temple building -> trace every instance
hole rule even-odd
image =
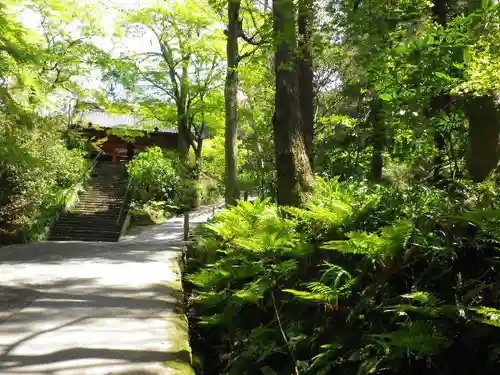
[[[76,115],[74,121],[74,127],[91,143],[97,146],[94,154],[98,152],[97,149],[101,150],[103,159],[117,162],[127,159],[127,148],[133,147],[135,154],[144,151],[147,147],[154,146],[158,146],[164,149],[177,149],[178,141],[178,135],[177,128],[165,128],[163,123],[155,120],[147,120],[137,116],[121,114],[114,114],[101,111],[86,111]]]

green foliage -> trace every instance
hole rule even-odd
[[[181,183],[180,178],[180,163],[175,154],[167,152],[156,146],[150,148],[145,152],[141,153],[127,165],[128,172],[130,176],[135,199],[143,203],[151,201],[162,201],[169,205],[174,206],[178,204],[179,200]]]
[[[201,162],[200,180],[202,180],[204,192],[203,191],[204,201],[213,201],[223,195],[225,168],[224,145],[224,138],[220,136],[216,136],[212,138],[204,141],[203,152],[203,159]]]
[[[47,228],[59,208],[65,205],[66,196],[75,185],[82,184],[86,178],[89,167],[88,162],[82,158],[83,154],[79,149],[68,150],[63,139],[63,128],[59,120],[40,119],[35,122],[33,127],[28,130],[1,115],[0,120],[0,182],[2,187],[0,197],[0,221],[6,224],[4,235],[10,235],[13,241],[28,241],[38,239],[44,235]]]
[[[128,212],[132,217],[132,219],[135,225],[141,225],[162,224],[170,217],[172,212],[174,212],[178,209],[177,207],[168,205],[165,201],[151,201],[143,202],[133,201],[130,206]]]
[[[499,338],[499,292],[496,280],[500,238],[494,229],[499,215],[496,211],[483,211],[483,203],[470,196],[450,195],[438,189],[409,187],[404,185],[389,187],[370,187],[361,182],[317,179],[318,190],[311,205],[302,209],[287,209],[280,213],[270,201],[240,202],[238,206],[227,209],[199,231],[197,245],[190,250],[186,280],[194,287],[193,302],[200,319],[197,330],[205,337],[208,360],[218,373],[235,374],[272,373],[329,374],[365,374],[416,373],[439,374],[444,373],[465,374],[476,371],[493,374],[497,368],[492,346]],[[480,196],[486,190],[477,188],[473,194]]]

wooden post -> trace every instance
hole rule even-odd
[[[184,214],[184,224],[183,228],[184,230],[183,237],[184,241],[188,241],[189,237],[189,214],[190,213],[186,212]]]

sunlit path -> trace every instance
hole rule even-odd
[[[163,225],[139,231],[118,243],[59,242],[3,247],[0,252],[0,272],[2,276],[0,290],[0,374],[52,374],[56,375],[117,374],[176,374],[190,362],[187,327],[180,303],[180,275],[178,259],[182,249],[182,218],[173,218]],[[192,215],[191,221],[193,225],[206,221],[212,215],[213,209],[206,208]]]

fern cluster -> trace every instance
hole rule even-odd
[[[498,272],[498,245],[500,238],[497,228],[500,212],[494,209],[486,210],[478,203],[472,207],[460,199],[452,200],[438,190],[416,188],[409,191],[378,187],[370,188],[359,183],[318,180],[318,191],[311,205],[303,209],[291,208],[279,213],[271,201],[244,202],[223,212],[199,232],[196,246],[190,249],[186,280],[193,285],[192,303],[199,317],[198,330],[205,339],[208,367],[220,374],[306,374],[314,375],[341,374],[496,374],[500,369],[500,308]]]

